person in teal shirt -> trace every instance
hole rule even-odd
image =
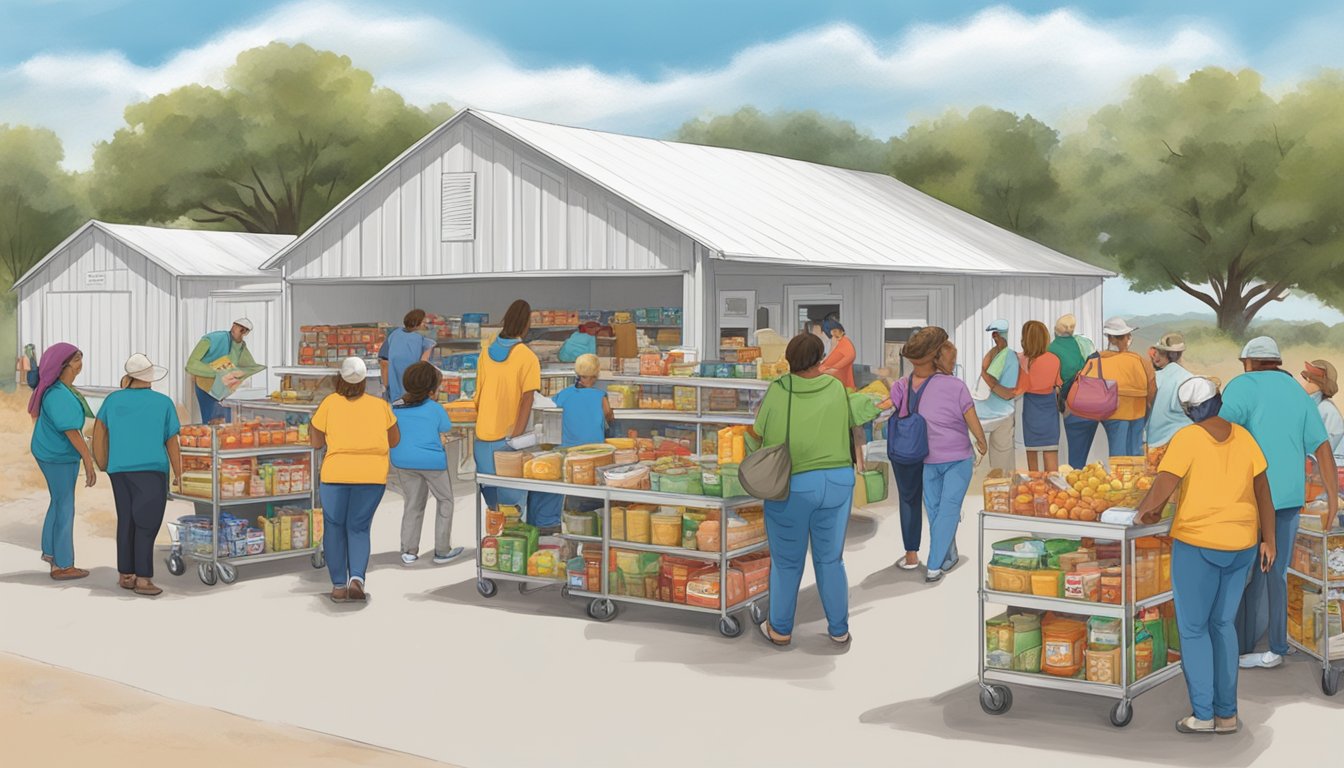
[[[1193,423],[1185,413],[1178,396],[1180,386],[1194,376],[1180,364],[1185,348],[1184,337],[1178,333],[1170,333],[1163,336],[1148,352],[1156,372],[1157,391],[1147,426],[1147,443],[1149,450],[1167,445],[1179,430]]]
[[[1252,579],[1244,594],[1237,621],[1241,668],[1272,668],[1280,666],[1289,649],[1287,639],[1287,568],[1290,563],[1301,511],[1305,503],[1305,471],[1307,455],[1314,454],[1321,468],[1331,521],[1338,511],[1336,467],[1328,436],[1316,406],[1291,374],[1281,369],[1282,358],[1275,340],[1260,336],[1247,343],[1240,356],[1246,373],[1233,379],[1225,388],[1220,416],[1247,429],[1256,440],[1268,462],[1267,472],[1276,521],[1276,559],[1268,574],[1252,568]],[[1269,651],[1261,653],[1254,652],[1265,624],[1268,628]]]
[[[1008,346],[1008,321],[995,319],[985,330],[990,333],[993,345],[983,360],[981,378],[991,391],[986,399],[975,401],[975,411],[989,439],[989,456],[991,468],[1011,473],[1014,468],[1015,460],[1016,390],[1020,373],[1020,362],[1016,352]]]
[[[170,398],[152,389],[152,382],[160,380],[168,373],[165,368],[154,365],[145,354],[136,353],[127,360],[121,389],[107,396],[98,412],[94,430],[94,455],[100,467],[110,475],[117,517],[117,556],[120,587],[145,596],[156,596],[163,591],[152,582],[155,540],[162,524],[170,487],[169,470],[181,481],[181,461],[178,437],[180,426],[175,404]]]
[[[54,344],[45,351],[38,367],[38,382],[29,401],[28,410],[35,423],[30,449],[47,483],[50,501],[44,522],[41,541],[42,559],[51,566],[50,577],[55,580],[79,579],[89,575],[88,571],[74,566],[73,524],[75,515],[74,498],[81,462],[83,463],[87,488],[95,485],[97,476],[92,456],[82,433],[86,421],[92,414],[85,400],[73,384],[82,370],[83,354],[74,346],[64,342]]]

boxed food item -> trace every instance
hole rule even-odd
[[[1012,614],[1004,614],[986,621],[986,665],[993,668],[1039,673],[1042,641],[1039,615],[1023,612]]]
[[[747,593],[747,597],[752,597],[768,590],[771,560],[768,552],[758,552],[732,559],[729,564],[734,568],[741,570],[744,576]]]
[[[1088,631],[1088,641],[1090,645],[1113,646],[1120,646],[1122,637],[1123,625],[1120,619],[1101,617],[1092,617],[1087,621]]]
[[[986,512],[1006,514],[1013,512],[1012,482],[1008,475],[1001,469],[992,469],[983,484],[983,507]]]
[[[1086,664],[1086,677],[1087,681],[1114,685],[1120,685],[1120,660],[1121,648],[1115,645],[1093,644],[1085,650]]]
[[[1064,589],[1064,598],[1090,602],[1098,602],[1100,595],[1100,583],[1101,575],[1099,571],[1077,571],[1065,574]]]
[[[1057,569],[1043,569],[1031,572],[1031,593],[1038,596],[1058,598],[1063,596],[1063,572]]]
[[[719,608],[721,591],[720,574],[716,569],[687,581],[687,604],[710,608]],[[739,603],[746,598],[745,580],[742,571],[731,567],[728,571],[728,584],[726,592],[726,605],[730,607]]]
[[[569,448],[563,460],[563,477],[565,482],[580,485],[597,485],[597,468],[613,465],[615,448],[605,443],[599,443]]]
[[[673,547],[680,547],[683,538],[682,517],[680,511],[661,511],[651,515],[651,543],[656,546]]]
[[[498,451],[494,454],[495,468],[495,474],[502,477],[522,478],[524,465],[533,457],[533,453],[526,451]]]
[[[635,463],[625,463],[600,468],[600,473],[603,485],[614,488],[644,490],[648,490],[651,486],[651,474],[648,466]],[[620,454],[619,449],[615,454]]]
[[[1024,594],[1030,594],[1032,581],[1031,576],[1033,571],[1016,568],[991,565],[987,566],[989,578],[989,588],[994,591]]]

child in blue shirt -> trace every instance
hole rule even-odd
[[[558,393],[553,399],[562,412],[562,447],[570,447],[603,442],[606,438],[606,428],[615,418],[605,390],[596,387],[600,369],[598,358],[591,354],[580,355],[575,363],[576,383]],[[602,507],[601,501],[574,497],[566,499],[566,508],[584,511]],[[529,504],[533,505],[538,494],[530,494]],[[542,503],[556,503],[557,499],[540,499]]]
[[[454,506],[454,498],[442,435],[453,428],[445,410],[433,397],[439,388],[442,376],[436,367],[421,360],[407,367],[402,378],[404,392],[401,399],[392,405],[401,434],[401,441],[390,450],[390,458],[404,501],[401,537],[402,563],[410,567],[417,561],[425,508],[431,492],[436,500],[434,563],[448,563],[462,553],[463,547],[451,547],[450,540]]]

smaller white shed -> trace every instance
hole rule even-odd
[[[132,353],[142,352],[171,371],[159,388],[192,413],[195,405],[183,367],[192,348],[205,332],[228,328],[233,317],[249,316],[257,326],[247,341],[259,363],[278,365],[283,336],[280,280],[278,274],[258,268],[295,237],[112,224],[91,220],[65,239],[16,282],[14,289],[18,294],[17,345],[34,344],[40,350],[61,340],[77,345],[86,356],[81,386],[93,390],[119,387],[124,360]],[[254,377],[254,391],[240,396],[253,396],[266,386],[266,377]]]

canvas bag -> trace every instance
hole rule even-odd
[[[1071,412],[1080,418],[1097,421],[1103,421],[1113,416],[1118,407],[1118,382],[1104,378],[1102,367],[1102,359],[1099,354],[1096,358],[1096,377],[1085,376],[1086,366],[1075,380],[1068,396],[1068,405]]]
[[[781,444],[763,448],[746,457],[739,467],[739,479],[742,486],[750,495],[758,499],[780,501],[788,498],[792,473],[791,457],[789,451],[792,391],[790,386],[785,388],[788,393],[788,403],[786,411],[786,429],[785,440]],[[784,386],[783,379],[779,379],[780,386]]]
[[[913,387],[913,373],[907,381],[905,417],[897,414],[888,420],[887,429],[887,450],[889,460],[894,464],[915,464],[922,463],[929,453],[927,422],[918,410],[923,391],[937,374],[927,379],[916,391]]]

